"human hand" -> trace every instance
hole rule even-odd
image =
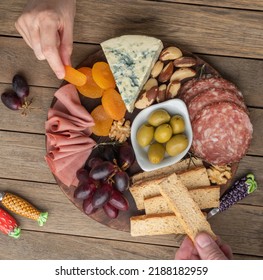
[[[40,60],[46,60],[59,79],[63,79],[65,75],[64,65],[70,65],[70,58],[73,47],[73,29],[76,6],[76,0],[29,0],[22,15],[18,19],[15,24],[17,30],[21,34],[25,41],[33,50],[36,56]]]
[[[222,242],[223,241],[219,238],[215,241],[206,233],[202,233],[198,234],[195,240],[194,244],[188,236],[186,237],[177,251],[175,255],[175,260],[228,260],[233,258],[232,253],[230,246]]]

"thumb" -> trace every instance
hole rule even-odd
[[[206,260],[227,260],[227,258],[216,243],[212,238],[211,236],[206,233],[202,232],[203,233],[198,234],[195,240],[195,245],[201,259]]]

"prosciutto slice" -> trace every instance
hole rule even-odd
[[[77,185],[78,181],[76,174],[79,169],[83,167],[93,148],[96,143],[90,136],[91,132],[91,128],[94,124],[93,118],[91,116],[81,104],[76,87],[70,84],[67,84],[59,89],[55,94],[57,100],[53,108],[50,108],[48,114],[48,119],[45,124],[47,143],[47,152],[45,159],[52,173],[66,186]]]

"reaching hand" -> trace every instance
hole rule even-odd
[[[44,60],[46,59],[58,78],[63,79],[65,75],[64,65],[70,65],[70,58],[73,47],[73,29],[76,6],[76,0],[29,0],[22,15],[18,19],[15,24],[18,31],[22,36],[26,42],[33,50],[36,56],[40,60]]]
[[[177,260],[228,260],[233,258],[231,248],[227,244],[223,243],[219,237],[216,242],[206,233],[200,233],[195,240],[195,244],[191,241],[189,237],[186,237],[182,243],[180,248],[176,251],[175,258]]]

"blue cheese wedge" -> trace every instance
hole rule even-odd
[[[134,109],[134,105],[144,85],[148,79],[151,71],[163,48],[161,40],[151,37],[140,35],[124,35],[124,36],[113,38],[101,43],[101,45],[116,82],[117,87],[119,91],[127,109],[131,113]]]

